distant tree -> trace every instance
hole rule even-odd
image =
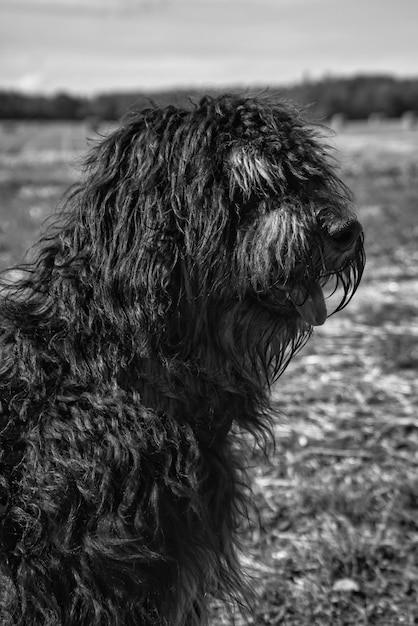
[[[65,119],[70,120],[81,119],[83,111],[82,108],[82,99],[65,93],[59,93],[53,97],[51,101],[51,115],[57,119]]]
[[[265,89],[274,97],[284,97],[306,106],[306,115],[328,121],[337,114],[343,115],[346,119],[368,119],[373,112],[388,117],[400,117],[407,111],[418,111],[418,79],[396,79],[390,76],[381,75],[377,76],[358,75],[349,78],[327,77],[317,81],[306,80],[296,85],[279,87],[275,86]],[[148,106],[153,102],[165,106],[172,104],[191,108],[191,101],[198,101],[207,91],[178,89],[147,94],[143,92],[111,93],[99,94],[88,99],[68,94],[63,92],[50,97],[24,94],[10,91],[0,91],[0,119],[76,119],[95,118],[103,120],[119,120],[131,107],[140,108]],[[245,87],[232,90],[247,93],[251,90]],[[213,89],[208,92],[214,95],[222,91]]]
[[[20,119],[26,117],[27,111],[25,105],[25,96],[19,93],[10,91],[0,93],[0,119]]]

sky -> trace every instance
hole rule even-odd
[[[64,91],[85,95],[113,91],[150,91],[177,87],[286,85],[308,78],[315,79],[328,75],[343,76],[356,74],[381,73],[418,78],[418,0],[0,0],[0,89],[16,89],[32,93],[52,93]]]

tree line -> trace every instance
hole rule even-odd
[[[182,89],[151,93],[140,92],[120,93],[104,93],[89,97],[85,97],[63,92],[51,96],[41,95],[33,95],[15,91],[0,90],[0,119],[69,120],[118,120],[133,106],[141,108],[154,103],[165,105],[173,104],[190,107],[192,102],[196,102],[205,94],[215,95],[224,91],[268,93],[274,96],[289,99],[307,107],[308,114],[318,119],[330,119],[335,115],[339,114],[349,119],[365,119],[374,113],[389,118],[397,118],[410,111],[418,112],[418,79],[404,79],[381,76],[356,76],[348,78],[327,77],[316,81],[307,80],[291,86],[281,87],[267,87],[263,89],[236,88],[218,90],[212,89],[203,91]]]

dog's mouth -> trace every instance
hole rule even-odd
[[[308,326],[322,326],[328,317],[344,308],[354,295],[360,281],[364,265],[363,263],[359,265],[351,264],[341,270],[319,276],[302,279],[295,284],[276,285],[273,290],[274,296],[263,303],[274,308],[286,306],[291,307]]]
[[[300,316],[308,325],[315,326],[323,325],[327,318],[328,313],[323,290],[318,281],[313,281],[307,286],[298,286],[294,287],[287,292],[288,298],[292,303]]]
[[[336,266],[321,255],[317,261],[311,258],[308,262],[298,262],[293,271],[283,281],[279,279],[272,283],[268,290],[257,294],[257,298],[263,306],[282,311],[286,308],[288,314],[296,312],[298,316],[306,325],[311,327],[323,325],[328,317],[341,310],[348,304],[359,286],[365,264],[365,256],[363,244],[363,238],[361,238],[354,253],[347,257]]]
[[[312,280],[308,283],[300,284],[292,287],[284,286],[276,286],[274,290],[274,297],[265,300],[261,298],[259,300],[263,305],[273,309],[286,307],[290,307],[295,310],[302,320],[309,326],[319,326],[324,324],[328,315],[328,311],[325,299],[323,288],[327,281]]]

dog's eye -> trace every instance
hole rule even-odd
[[[246,198],[242,197],[237,199],[235,202],[236,211],[239,217],[240,221],[245,221],[246,218],[249,217],[253,218],[255,214],[265,214],[267,211],[267,204],[265,198],[256,194],[252,194]]]

